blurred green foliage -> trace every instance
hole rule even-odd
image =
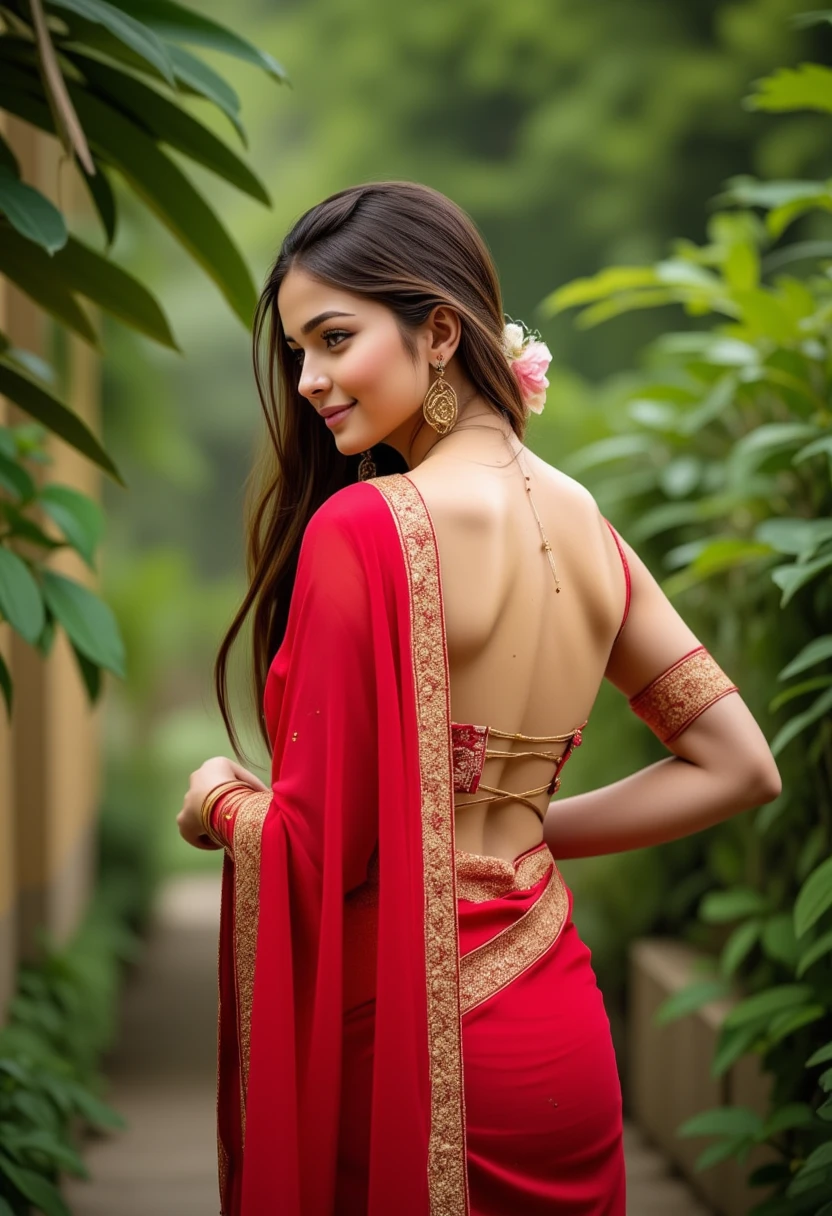
[[[712,215],[703,245],[680,239],[667,259],[652,265],[615,266],[557,289],[546,301],[551,310],[580,307],[579,321],[586,329],[632,308],[680,304],[699,328],[664,333],[650,348],[620,407],[608,413],[606,432],[566,462],[606,494],[623,533],[663,576],[663,589],[729,673],[770,740],[783,777],[783,793],[752,816],[742,815],[652,855],[684,862],[688,907],[665,902],[672,888],[655,883],[635,916],[624,912],[626,934],[645,916],[651,930],[670,927],[710,949],[713,974],[665,1002],[659,1019],[682,1017],[721,995],[741,996],[720,1027],[711,1071],[718,1078],[746,1053],[758,1054],[774,1081],[769,1112],[733,1107],[701,1112],[678,1129],[681,1135],[717,1137],[696,1162],[704,1170],[733,1155],[743,1162],[754,1144],[769,1143],[781,1157],[752,1172],[750,1184],[775,1184],[776,1196],[752,1208],[754,1216],[827,1212],[832,1182],[832,856],[832,385],[832,196],[828,180],[760,181],[742,175],[730,183],[720,202],[737,208]],[[817,63],[765,77],[748,99],[748,107],[776,111],[808,106],[832,116],[832,70]],[[629,868],[606,858],[609,887],[594,894],[606,923],[621,912],[615,892]],[[810,213],[815,221],[812,241],[782,240]],[[832,11],[813,19],[832,23]]]

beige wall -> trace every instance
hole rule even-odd
[[[72,650],[62,630],[58,628],[52,652],[46,660],[4,623],[0,624],[0,647],[12,671],[15,700],[12,723],[0,714],[0,1011],[13,985],[15,959],[35,954],[38,931],[44,929],[60,942],[70,936],[83,913],[90,888],[95,819],[100,791],[99,735],[100,712],[89,705]],[[67,210],[81,191],[65,158],[61,165],[56,143],[9,119],[3,132],[19,157],[23,177]],[[50,358],[51,324],[27,298],[0,277],[0,326],[16,345]],[[84,342],[70,341],[68,383],[62,388],[66,402],[97,432],[99,428],[97,358]],[[54,462],[36,473],[38,477],[72,486],[97,499],[100,495],[100,476],[91,464],[60,441],[52,438],[49,450]],[[94,588],[94,577],[75,552],[61,551],[50,560],[51,567]],[[29,420],[0,398],[0,421]]]

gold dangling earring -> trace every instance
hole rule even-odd
[[[446,435],[456,423],[458,412],[458,399],[454,388],[444,380],[444,361],[441,356],[436,369],[438,378],[431,384],[423,402],[422,410],[425,421],[441,436]]]
[[[362,481],[377,477],[377,468],[372,457],[372,448],[363,453],[358,468],[358,479]]]

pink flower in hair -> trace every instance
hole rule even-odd
[[[549,384],[546,373],[552,359],[548,346],[538,338],[525,332],[523,325],[511,322],[504,327],[504,346],[508,360],[517,379],[524,402],[529,410],[539,414],[543,409]]]

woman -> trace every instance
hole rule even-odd
[[[268,332],[265,367],[257,373],[273,451],[249,534],[250,588],[218,655],[218,698],[237,753],[224,682],[229,648],[251,612],[256,694],[272,759],[270,789],[232,760],[212,758],[192,775],[178,825],[190,844],[225,848],[220,962],[219,1149],[222,1212],[228,1216],[537,1216],[625,1216],[620,1089],[607,1018],[586,948],[571,921],[572,897],[553,860],[641,847],[689,834],[777,796],[781,782],[767,743],[735,687],[676,612],[636,554],[603,517],[588,490],[533,455],[522,443],[529,410],[542,409],[548,352],[518,325],[505,325],[499,287],[488,252],[470,220],[444,196],[417,184],[390,182],[343,190],[307,212],[287,236],[259,303],[254,346]],[[550,802],[606,676],[673,754],[646,769],[592,793]]]

